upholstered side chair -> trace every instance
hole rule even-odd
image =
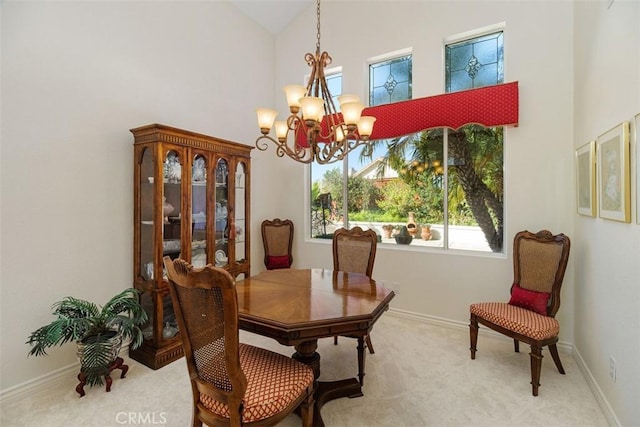
[[[531,346],[530,358],[532,394],[537,397],[539,388],[542,362],[542,349],[547,345],[559,373],[565,374],[557,349],[558,334],[560,326],[555,316],[560,306],[560,292],[570,252],[570,239],[564,234],[553,235],[549,230],[543,230],[535,234],[528,231],[519,232],[515,235],[513,246],[514,280],[510,290],[511,294],[509,302],[486,302],[470,304],[470,344],[471,360],[476,357],[479,323],[514,339],[514,350],[519,353],[519,342],[523,342]]]
[[[336,271],[343,271],[364,274],[371,278],[374,264],[377,246],[377,234],[371,229],[364,231],[357,226],[350,229],[341,228],[335,231],[333,235],[333,269]],[[366,346],[371,354],[375,353],[369,334],[365,338]],[[338,337],[334,336],[334,343],[337,344]]]
[[[172,260],[165,256],[164,263],[168,275],[171,297],[179,328],[193,393],[193,426],[200,426],[204,423],[210,426],[269,426],[277,424],[299,407],[303,426],[311,426],[313,421],[314,387],[314,375],[311,368],[286,356],[239,342],[237,294],[234,279],[227,271],[209,265],[197,269],[182,259]]]
[[[290,268],[293,262],[292,249],[294,226],[292,221],[287,219],[283,220],[277,218],[273,220],[264,220],[261,225],[262,236],[264,248],[264,261],[265,265],[268,270],[283,268]]]

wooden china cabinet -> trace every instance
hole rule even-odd
[[[235,277],[248,277],[250,272],[250,146],[158,124],[131,129],[134,136],[134,286],[141,292],[141,302],[150,319],[143,327],[144,341],[142,346],[130,352],[131,357],[153,369],[157,369],[183,356],[181,342],[162,261],[164,256],[184,258],[199,268],[210,263],[226,269]]]

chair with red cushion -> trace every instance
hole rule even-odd
[[[565,374],[559,356],[556,344],[558,340],[559,324],[555,317],[560,305],[560,291],[568,260],[570,249],[570,239],[564,234],[553,235],[546,229],[535,234],[528,231],[523,231],[516,234],[513,245],[514,282],[511,288],[511,297],[509,302],[487,302],[470,304],[470,344],[471,358],[475,360],[479,323],[514,339],[514,350],[519,353],[519,341],[530,345],[531,376],[532,394],[537,397],[540,380],[543,347],[548,346],[552,357],[559,372]]]
[[[293,260],[292,253],[292,247],[294,228],[292,221],[287,219],[283,220],[277,218],[273,220],[263,220],[261,227],[264,250],[264,261],[265,265],[268,270],[283,268],[290,268]]]
[[[238,306],[234,279],[227,271],[208,265],[203,268],[195,268],[182,259],[172,260],[165,256],[164,261],[168,276],[172,302],[178,325],[191,382],[193,397],[193,426],[200,426],[204,423],[210,426],[268,426],[277,424],[299,407],[303,425],[311,427],[313,420],[314,392],[314,373],[310,367],[283,355],[262,348],[239,343]]]

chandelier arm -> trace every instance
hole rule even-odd
[[[283,157],[286,155],[292,159],[302,163],[309,163],[313,162],[314,158],[310,150],[298,146],[294,149],[291,149],[286,142],[281,142],[267,135],[262,135],[256,141],[256,147],[262,151],[266,150],[268,146],[263,140],[268,140],[274,143],[276,147],[276,155],[279,157]]]

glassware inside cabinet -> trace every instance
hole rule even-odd
[[[207,263],[207,231],[206,222],[207,200],[207,191],[206,160],[203,155],[198,154],[194,157],[192,167],[192,205],[192,217],[191,221],[192,225],[191,242],[192,249],[191,254],[191,262],[196,268],[204,267]]]
[[[164,340],[170,339],[176,336],[178,332],[178,326],[171,300],[170,294],[161,295],[156,293],[147,292],[143,292],[140,297],[140,304],[147,313],[148,317],[148,321],[141,327],[144,340],[154,340],[154,320],[153,313],[162,313],[162,317],[157,338]]]
[[[215,198],[216,202],[215,209],[215,243],[216,241],[215,262],[216,266],[223,266],[228,264],[228,256],[229,252],[228,243],[229,236],[228,187],[228,175],[229,167],[228,162],[224,159],[219,159],[216,165],[216,184]]]
[[[152,280],[154,273],[154,261],[153,257],[154,237],[154,202],[155,186],[154,175],[155,165],[153,153],[151,149],[147,148],[143,152],[140,167],[140,191],[139,195],[140,199],[140,244],[139,251],[140,267],[139,275],[146,280]]]
[[[164,164],[163,196],[162,201],[163,233],[163,256],[168,255],[173,259],[179,256],[181,251],[181,172],[180,159],[178,153],[171,150],[167,152]]]
[[[243,262],[246,258],[246,210],[245,203],[246,193],[245,189],[246,185],[246,167],[243,162],[239,162],[235,174],[235,216],[235,262]]]

